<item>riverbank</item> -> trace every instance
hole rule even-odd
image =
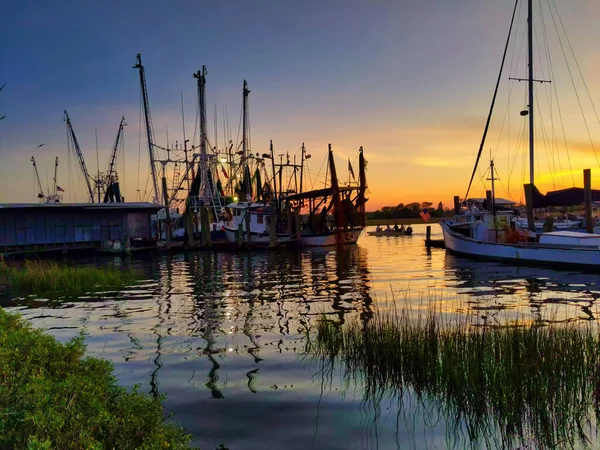
[[[189,448],[190,437],[180,428],[165,420],[160,400],[140,394],[135,387],[132,393],[117,385],[110,362],[84,356],[85,347],[81,336],[64,344],[36,329],[18,316],[0,310],[0,448],[23,449],[45,449],[58,448],[66,450],[86,448],[116,448],[120,449],[157,448],[184,449]]]
[[[420,216],[416,218],[411,218],[389,219],[366,219],[367,226],[387,225],[388,224],[393,227],[394,224],[402,225],[429,224],[435,224],[440,222],[441,218],[439,217],[432,217],[426,224]]]

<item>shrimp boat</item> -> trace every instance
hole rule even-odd
[[[305,219],[302,223],[299,240],[301,246],[313,247],[317,246],[321,247],[337,245],[355,244],[359,238],[366,225],[366,212],[365,207],[367,200],[365,196],[367,187],[366,180],[366,164],[362,146],[359,150],[359,182],[357,186],[339,186],[337,174],[331,144],[329,144],[328,155],[328,160],[330,175],[330,186],[324,189],[314,190],[291,195],[283,197],[293,211],[305,210]]]
[[[457,214],[453,219],[440,221],[443,233],[445,248],[451,252],[472,257],[541,264],[560,265],[576,265],[596,268],[600,266],[600,234],[591,233],[591,176],[589,169],[583,173],[588,194],[585,195],[586,208],[589,212],[587,219],[587,233],[569,230],[569,223],[558,231],[539,232],[533,216],[533,210],[537,200],[538,206],[546,206],[551,199],[550,192],[543,197],[534,186],[534,125],[533,118],[534,94],[533,83],[545,81],[535,79],[533,69],[533,35],[532,0],[528,0],[528,78],[516,81],[528,81],[528,108],[521,112],[521,116],[529,116],[529,155],[530,183],[525,185],[526,198],[528,206],[527,229],[522,229],[523,221],[514,209],[500,209],[495,203],[495,172],[493,159],[490,163],[491,184],[490,203],[486,210],[473,207],[461,212],[456,204]],[[509,31],[499,76],[477,159],[467,194],[470,188],[484,144],[497,93],[511,34]],[[582,203],[584,199],[583,191],[579,188],[572,188],[573,195],[568,201]],[[511,26],[512,31],[517,4],[515,4]],[[550,220],[549,231],[554,229]]]

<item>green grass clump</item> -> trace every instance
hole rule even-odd
[[[189,438],[182,429],[165,421],[160,400],[140,394],[135,389],[130,393],[117,385],[109,362],[91,357],[83,358],[84,346],[82,337],[63,344],[35,329],[18,316],[9,314],[0,309],[0,449],[166,449],[177,449],[188,448]]]
[[[307,351],[320,358],[325,373],[332,374],[336,366],[341,366],[344,379],[363,387],[365,400],[376,407],[383,398],[396,397],[402,410],[403,400],[412,400],[426,414],[446,418],[449,442],[459,448],[469,445],[477,448],[483,443],[488,448],[515,448],[520,445],[524,448],[569,448],[591,446],[590,439],[600,414],[600,338],[593,325],[547,326],[520,323],[502,327],[476,326],[466,318],[449,321],[433,311],[415,319],[406,310],[384,316],[379,314],[367,322],[351,321],[342,326],[324,319],[319,322],[315,333],[309,334]],[[464,441],[457,444],[457,435]]]
[[[107,288],[121,288],[135,279],[134,271],[108,267],[78,266],[65,265],[52,261],[28,260],[20,264],[9,264],[5,262],[0,262],[0,284],[7,285],[22,295],[32,294],[53,296],[67,294],[75,296]]]

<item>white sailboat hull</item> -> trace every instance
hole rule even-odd
[[[302,246],[308,246],[321,247],[337,245],[335,230],[330,232],[311,235],[312,234],[301,235],[301,239],[300,242]],[[362,232],[362,229],[352,229],[354,230],[345,231],[341,233],[342,244],[352,244],[356,243]]]
[[[596,246],[573,246],[530,243],[503,243],[479,241],[462,235],[452,230],[446,222],[439,222],[443,231],[445,248],[452,252],[468,256],[491,259],[545,264],[568,265],[575,265],[600,268],[600,248]]]

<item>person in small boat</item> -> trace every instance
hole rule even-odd
[[[376,232],[381,232],[382,230],[382,228],[379,224],[376,228]]]
[[[407,235],[411,235],[413,231],[412,227],[409,224],[408,226],[405,231],[405,232]]]
[[[399,230],[399,231],[404,232],[405,232],[405,228],[404,224],[402,224]]]
[[[385,231],[387,232],[391,232],[392,230],[389,224],[387,224],[386,229]]]
[[[395,224],[393,228],[394,233],[395,232],[398,232],[399,230],[399,228],[397,224]]]

